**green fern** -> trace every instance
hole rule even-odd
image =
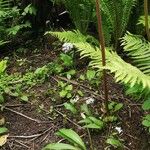
[[[106,69],[110,70],[110,72],[115,74],[115,78],[117,82],[121,82],[125,84],[130,86],[130,88],[132,88],[136,86],[141,87],[141,90],[145,90],[146,88],[146,92],[150,92],[150,76],[149,76],[145,74],[137,68],[126,62],[119,56],[114,52],[111,51],[111,48],[107,48],[106,53],[107,65],[104,67],[102,67],[101,63],[101,59],[102,59],[100,50],[97,46],[93,46],[90,44],[85,41],[87,40],[72,40],[73,35],[74,36],[75,32],[71,32],[65,32],[59,33],[58,31],[56,35],[55,32],[51,32],[51,34],[56,36],[59,37],[59,40],[64,41],[64,40],[68,42],[69,40],[70,42],[74,41],[73,43],[74,45],[80,53],[81,57],[87,57],[91,58],[90,66],[94,67],[92,68],[96,68],[99,70]],[[82,37],[81,39],[87,39],[85,38],[87,37],[83,38],[83,35],[80,37]],[[80,38],[78,35],[78,39],[80,39]],[[69,33],[69,35],[66,34]],[[76,38],[77,36],[77,35],[75,36]],[[60,34],[61,36],[58,35]],[[71,41],[70,39],[71,36]]]
[[[130,85],[130,87],[134,87],[136,84],[141,85],[142,85],[143,90],[145,88],[149,88],[150,90],[150,76],[148,76],[146,75],[137,68],[128,63],[127,63],[119,56],[116,53],[111,51],[112,50],[108,48],[106,51],[107,64],[104,68],[110,70],[110,72],[115,74],[115,78],[117,82],[122,82],[127,85]],[[90,66],[94,67],[92,68],[96,68],[100,70],[104,69],[101,64],[101,53],[99,48],[97,47],[92,47],[90,44],[86,43],[74,43],[74,44],[77,48],[79,52],[80,50],[81,57],[89,57],[93,60],[90,62]]]
[[[107,18],[107,22],[105,23],[103,23],[103,27],[106,31],[110,32],[108,33],[104,32],[105,35],[108,34],[106,35],[110,34],[114,40],[115,41],[115,45],[117,45],[118,41],[118,40],[123,34],[127,26],[129,20],[130,14],[131,16],[132,9],[135,5],[137,1],[137,0],[105,0],[101,0],[101,9],[103,13],[103,18]],[[106,43],[110,43],[110,41],[109,41]],[[109,38],[108,38],[109,40],[111,39]],[[105,29],[108,28],[107,30]],[[107,41],[107,39],[105,40]]]
[[[138,21],[137,25],[143,25],[145,28],[145,16],[140,16],[140,17]],[[148,16],[148,24],[150,25],[150,16]],[[150,26],[148,27],[150,28]]]
[[[99,43],[97,39],[96,39],[92,36],[88,35],[86,36],[82,34],[79,30],[75,30],[71,31],[59,32],[54,32],[50,31],[46,32],[45,35],[50,34],[53,36],[54,36],[60,40],[62,42],[69,42],[74,43],[83,42],[87,42],[87,41],[92,44],[97,45],[99,44],[97,43]]]
[[[127,32],[123,38],[122,39],[122,45],[124,49],[125,52],[127,52],[127,55],[133,60],[133,64],[137,66],[142,72],[150,76],[150,42],[147,41],[141,36],[134,35],[128,32]]]
[[[65,42],[77,43],[78,42],[86,42],[87,38],[82,34],[81,33],[80,31],[76,30],[72,31],[68,31],[62,32],[53,32],[49,31],[51,32],[46,32],[45,35],[48,34],[50,34],[58,38],[60,41]]]
[[[64,4],[66,8],[69,12],[71,19],[72,17],[73,23],[75,24],[76,30],[77,28],[80,32],[85,34],[88,28],[88,26],[92,18],[93,12],[94,4],[92,0],[62,0],[62,1]]]

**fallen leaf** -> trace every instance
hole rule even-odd
[[[0,147],[4,145],[7,141],[8,134],[0,136]]]

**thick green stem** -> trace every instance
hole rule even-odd
[[[148,16],[148,0],[144,0],[144,8],[145,22],[146,33],[147,35],[148,41],[150,41],[150,33],[149,29]]]
[[[102,57],[102,66],[106,66],[106,61],[105,46],[105,41],[102,28],[102,18],[99,4],[100,2],[100,0],[96,0],[96,11],[98,26],[98,30],[99,36],[100,46]],[[103,69],[103,78],[104,86],[105,100],[104,105],[105,103],[105,110],[107,114],[108,111],[108,93],[107,80],[106,71],[107,70]]]

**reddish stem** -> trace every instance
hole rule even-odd
[[[149,29],[148,16],[148,0],[144,0],[144,8],[145,22],[146,33],[147,35],[148,41],[150,41],[150,34]]]
[[[105,46],[105,39],[103,34],[102,25],[102,20],[100,8],[99,6],[100,0],[96,0],[96,11],[98,26],[98,32],[99,36],[100,46],[102,57],[102,66],[106,66],[106,61]],[[107,80],[107,76],[106,71],[107,70],[103,69],[103,78],[104,88],[105,100],[104,105],[105,103],[105,111],[108,112],[108,93]]]

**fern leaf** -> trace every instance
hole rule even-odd
[[[56,35],[53,31],[52,34],[53,35],[57,36],[60,40],[66,42],[70,42],[74,44],[74,45],[80,53],[82,59],[84,57],[88,57],[91,59],[90,66],[99,70],[106,69],[110,70],[110,72],[115,74],[115,77],[117,82],[121,82],[125,84],[130,86],[130,88],[137,86],[141,87],[141,90],[149,89],[147,90],[150,91],[150,76],[149,76],[145,74],[136,67],[135,67],[121,59],[121,57],[117,55],[117,53],[111,51],[111,48],[107,48],[106,51],[106,56],[107,62],[105,67],[102,67],[102,60],[101,53],[99,47],[93,46],[90,44],[86,42],[86,37],[80,33],[72,32],[66,32],[64,33],[56,32]],[[80,34],[81,38],[79,36]],[[70,37],[70,41],[69,39]]]
[[[150,42],[146,41],[143,37],[131,34],[132,33],[127,32],[123,38],[122,39],[122,46],[124,47],[124,51],[127,52],[127,55],[130,56],[133,61],[133,65],[134,63],[139,69],[145,73],[145,74],[150,75]]]
[[[107,64],[105,68],[106,69],[110,70],[110,72],[115,74],[116,81],[119,82],[124,82],[122,83],[127,84],[131,87],[135,86],[136,84],[141,85],[142,85],[143,89],[145,88],[149,88],[150,90],[150,76],[148,76],[146,75],[137,68],[128,63],[127,63],[119,56],[115,53],[114,52],[110,52],[110,49],[107,49],[106,52]],[[94,47],[87,43],[75,43],[75,48],[76,46],[81,55],[81,57],[88,57],[92,59],[90,65],[94,68],[98,68],[96,69],[102,70],[103,68],[101,62],[101,53],[99,48],[98,47]]]
[[[73,30],[75,31],[71,31],[59,32],[53,32],[49,31],[44,34],[46,35],[47,34],[51,34],[51,35],[56,37],[62,42],[69,42],[73,43],[80,42],[86,42],[87,38],[77,30]]]

